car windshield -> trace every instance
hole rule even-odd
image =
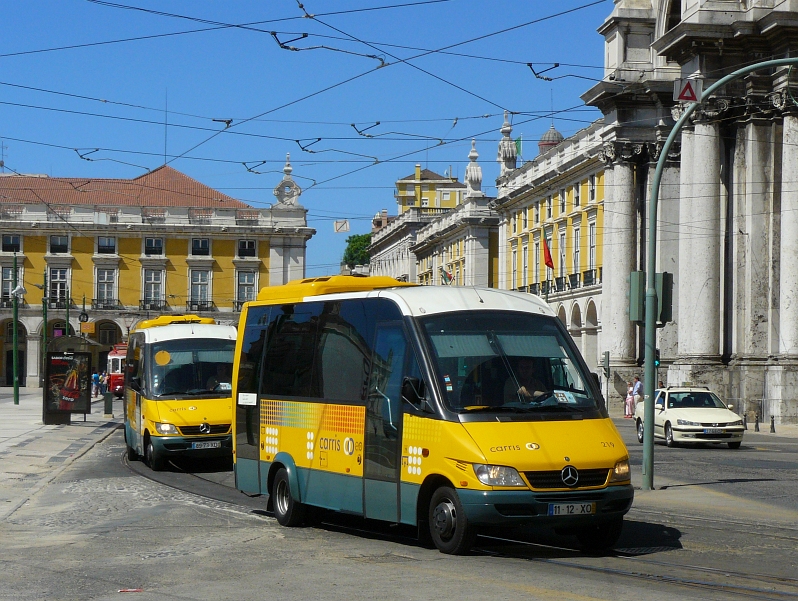
[[[473,311],[438,315],[420,319],[431,347],[437,377],[448,409],[462,413],[479,412],[548,413],[553,412],[572,413],[598,410],[599,404],[586,382],[586,374],[572,351],[554,317],[512,312]]]
[[[726,408],[725,404],[714,393],[707,391],[687,391],[685,392],[671,392],[668,397],[668,409],[701,408]]]
[[[181,339],[160,342],[152,345],[150,366],[151,390],[154,397],[191,396],[205,396],[209,398],[230,397],[232,389],[232,369],[235,340],[207,339]]]

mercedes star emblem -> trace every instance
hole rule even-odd
[[[211,431],[211,427],[207,422],[200,424],[199,429],[200,433],[205,434],[209,434]]]
[[[562,481],[565,485],[569,487],[573,487],[577,484],[579,477],[578,472],[576,468],[572,466],[567,466],[562,469],[561,474]]]

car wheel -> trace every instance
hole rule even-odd
[[[275,477],[272,487],[273,503],[274,515],[280,525],[288,527],[300,525],[304,518],[305,510],[305,506],[292,497],[290,487],[290,483],[288,473],[285,468],[280,468]]]
[[[611,521],[595,525],[579,530],[576,534],[578,540],[584,551],[590,552],[603,551],[612,547],[618,540],[622,532],[623,522],[622,518]]]
[[[729,448],[732,449],[739,449],[741,446],[741,441],[737,441],[735,442],[731,442],[727,443]]]
[[[678,445],[674,440],[672,427],[670,423],[666,423],[664,430],[666,446],[672,448]]]
[[[639,443],[643,443],[644,439],[644,425],[642,420],[638,419],[636,424],[637,438]]]
[[[436,547],[443,553],[455,555],[462,555],[467,553],[473,544],[476,537],[476,530],[468,521],[462,504],[455,490],[447,485],[437,489],[431,497],[428,514],[428,520],[431,538]]]
[[[145,443],[145,461],[152,471],[161,471],[164,469],[165,463],[164,459],[161,454],[156,451],[152,442],[151,438],[147,437]]]

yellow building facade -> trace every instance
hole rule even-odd
[[[295,202],[300,192],[290,177],[290,164],[286,176],[276,189],[279,202],[268,209],[257,209],[212,189],[166,166],[134,180],[96,180],[19,176],[0,176],[2,296],[0,306],[0,383],[11,385],[13,357],[13,285],[25,287],[18,301],[17,347],[20,385],[38,386],[43,344],[70,332],[87,337],[93,345],[93,365],[100,373],[106,369],[104,357],[114,344],[124,341],[136,322],[163,314],[192,313],[216,317],[217,321],[236,323],[242,303],[255,298],[260,288],[304,277],[305,243],[315,232],[306,225],[306,210]],[[14,261],[18,268],[14,282]]]
[[[427,209],[439,210],[444,209],[451,209],[459,205],[462,201],[465,190],[465,185],[452,176],[442,176],[428,169],[422,169],[420,164],[416,164],[414,174],[400,179],[396,183],[396,191],[395,196],[400,214],[413,207],[418,208],[423,212]]]

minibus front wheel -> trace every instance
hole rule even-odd
[[[466,554],[472,546],[476,537],[476,530],[468,521],[465,511],[457,493],[452,487],[443,486],[435,490],[430,501],[428,519],[430,534],[435,545],[442,553],[457,555]]]
[[[144,451],[145,457],[145,461],[152,471],[163,471],[165,462],[163,457],[154,447],[151,437],[147,434],[145,437],[145,447]]]
[[[276,474],[272,486],[273,508],[275,517],[280,525],[289,527],[301,524],[304,518],[305,506],[292,497],[290,487],[290,483],[288,473],[285,468],[280,468]]]

